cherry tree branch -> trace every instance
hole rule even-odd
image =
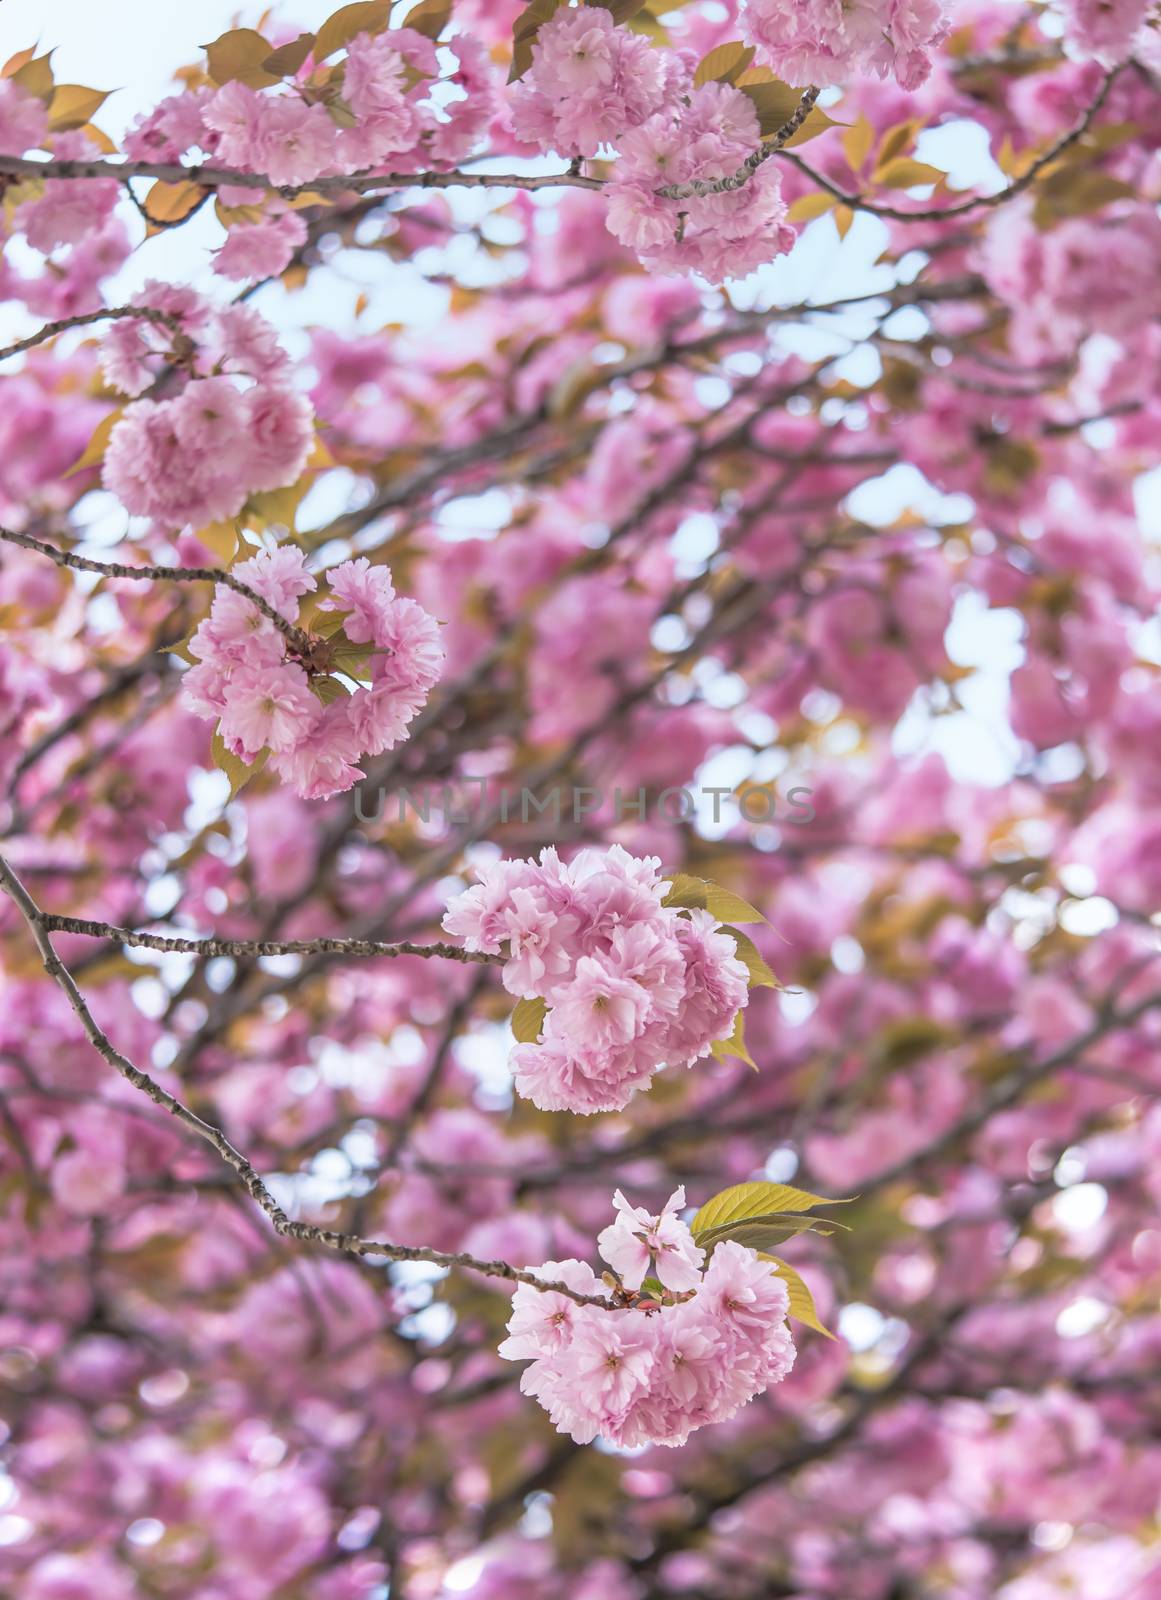
[[[205,957],[271,957],[287,955],[329,954],[379,958],[409,956],[447,959],[469,964],[503,964],[503,956],[471,951],[449,943],[418,944],[407,941],[386,942],[364,939],[322,937],[304,940],[269,941],[165,936],[84,918],[41,912],[42,923],[50,932],[63,932],[110,940],[119,944],[169,953],[192,954]]]
[[[559,1282],[538,1279],[535,1274],[499,1261],[483,1261],[463,1252],[443,1252],[427,1246],[407,1246],[364,1238],[289,1218],[248,1158],[232,1145],[220,1127],[200,1117],[118,1051],[95,1020],[73,976],[57,954],[50,939],[50,918],[41,910],[7,860],[0,855],[0,887],[19,910],[34,939],[46,972],[64,995],[93,1047],[124,1079],[216,1151],[224,1163],[236,1173],[252,1199],[268,1217],[277,1235],[360,1257],[381,1257],[396,1261],[421,1261],[441,1267],[470,1269],[483,1275],[564,1295],[577,1303],[615,1310],[619,1307],[602,1297],[580,1293]]]
[[[184,568],[152,565],[132,566],[123,563],[101,562],[59,549],[30,535],[0,527],[0,540],[31,550],[48,558],[58,566],[114,578],[137,581],[209,582],[232,589],[254,604],[278,629],[298,651],[304,652],[310,649],[310,640],[303,630],[288,621],[266,600],[251,587],[228,571],[220,568]]]
[[[126,184],[133,178],[150,178],[169,183],[189,182],[209,189],[233,185],[271,190],[288,199],[307,194],[364,193],[395,190],[460,188],[538,190],[560,187],[602,190],[605,180],[583,176],[573,165],[561,173],[537,174],[465,172],[459,169],[401,174],[358,174],[321,177],[300,185],[278,185],[264,174],[207,165],[186,166],[179,162],[43,159],[0,155],[0,172],[25,177],[76,179],[114,178]],[[843,190],[784,147],[805,122],[821,91],[815,86],[807,87],[792,117],[734,173],[718,180],[697,180],[685,185],[668,185],[655,191],[660,197],[680,199],[734,191],[743,187],[766,160],[778,155],[789,161],[820,187],[846,206],[898,221],[938,221],[1001,205],[1026,190],[1047,167],[1084,136],[1102,109],[1124,63],[1108,71],[1098,93],[1077,123],[1032,164],[1028,171],[994,195],[977,196],[956,205],[911,211],[880,205]]]
[[[517,189],[534,191],[558,187],[573,187],[600,190],[604,181],[584,176],[570,168],[562,172],[535,174],[467,172],[460,170],[383,174],[360,174],[321,177],[298,185],[278,185],[268,175],[209,165],[184,165],[179,162],[141,162],[100,159],[42,159],[0,155],[0,172],[22,177],[56,178],[72,180],[113,178],[125,183],[134,178],[150,178],[172,184],[188,182],[209,188],[232,186],[271,190],[288,199],[307,194],[366,193],[378,190],[475,188],[482,189]]]
[[[815,169],[794,152],[779,149],[773,152],[793,165],[821,189],[852,210],[859,210],[891,220],[906,222],[938,222],[1006,204],[1033,185],[1039,176],[1087,133],[1106,103],[1114,82],[1123,68],[1123,63],[1107,73],[1096,96],[1073,127],[1064,134],[1023,173],[994,194],[974,197],[949,206],[906,210],[869,201],[860,194],[847,192]]]
[[[187,338],[179,319],[171,313],[154,307],[144,306],[121,306],[72,315],[46,324],[36,333],[28,336],[0,350],[0,361],[33,348],[72,328],[87,326],[103,321],[130,318],[144,320],[166,326],[178,338]]]

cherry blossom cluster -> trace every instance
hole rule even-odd
[[[329,71],[323,84],[314,74],[318,64],[309,55],[287,84],[260,90],[237,80],[168,98],[135,125],[125,140],[126,153],[136,159],[173,161],[195,148],[241,173],[265,175],[276,185],[302,185],[320,177],[372,170],[389,163],[400,171],[419,165],[452,166],[469,154],[488,126],[496,105],[495,75],[483,46],[470,36],[458,35],[447,46],[456,69],[444,80],[435,42],[413,28],[360,31],[348,40],[342,68]],[[431,91],[442,80],[460,92],[433,98]]]
[[[450,901],[442,926],[470,950],[506,956],[501,980],[511,994],[547,1007],[536,1041],[517,1044],[511,1059],[517,1091],[542,1109],[588,1114],[619,1109],[665,1065],[691,1065],[730,1033],[738,1012],[748,1003],[748,975],[731,937],[708,911],[669,908],[658,857],[635,858],[616,844],[606,851],[587,850],[566,865],[550,847],[536,860],[502,860],[477,870],[479,882]]]
[[[512,128],[520,139],[567,156],[593,157],[602,146],[618,144],[626,133],[660,111],[676,109],[690,89],[688,64],[677,52],[655,49],[647,38],[615,25],[610,12],[596,5],[576,9],[561,9],[540,28],[533,48],[531,69],[508,93]]]
[[[398,745],[438,677],[443,657],[436,621],[415,601],[395,594],[389,569],[362,558],[341,563],[328,573],[329,593],[317,602],[306,648],[297,654],[283,632],[244,595],[232,589],[218,589],[208,618],[200,624],[188,646],[197,663],[182,677],[184,703],[197,715],[215,721],[227,751],[249,765],[268,752],[270,768],[304,799],[322,799],[352,787],[364,775],[353,763]],[[296,546],[261,551],[233,569],[234,575],[267,601],[288,623],[298,624],[301,598],[318,587]],[[324,621],[341,621],[341,630],[324,627]]]
[[[803,0],[790,6],[783,0],[749,0],[741,14],[743,36],[756,47],[760,58],[791,83],[840,84],[861,73],[896,78],[903,89],[917,89],[930,74],[933,52],[948,33],[946,10],[939,0]]]
[[[1134,56],[1155,70],[1161,63],[1161,49],[1157,29],[1158,16],[1156,0],[1061,0],[1060,8],[1069,45],[1079,57],[1098,60],[1104,66],[1113,66]]]
[[[309,399],[292,385],[292,366],[271,325],[247,304],[232,304],[217,310],[185,287],[149,282],[139,304],[166,314],[166,323],[135,316],[113,322],[101,342],[100,362],[107,381],[129,396],[143,395],[167,366],[179,362],[189,379],[173,398],[139,398],[127,406],[111,430],[104,459],[103,482],[131,514],[148,517],[170,533],[236,517],[251,495],[290,485],[300,477],[314,444],[314,418]]]
[[[645,266],[658,271],[695,272],[713,281],[744,275],[792,247],[797,231],[789,224],[779,175],[770,162],[759,167],[740,187],[704,195],[666,196],[662,191],[668,187],[731,178],[761,147],[759,118],[750,98],[730,85],[714,82],[697,87],[683,104],[657,114],[621,139],[619,157],[609,187],[608,227],[618,240],[636,252]]]
[[[708,1261],[678,1213],[685,1203],[684,1188],[677,1188],[658,1217],[630,1204],[618,1190],[613,1199],[618,1218],[598,1237],[598,1251],[619,1280],[614,1288],[578,1258],[547,1262],[536,1271],[543,1280],[561,1282],[577,1293],[607,1298],[610,1309],[579,1303],[559,1293],[520,1284],[514,1296],[507,1338],[498,1349],[505,1359],[530,1361],[521,1378],[521,1391],[538,1399],[559,1431],[584,1444],[599,1435],[619,1446],[682,1446],[696,1428],[727,1419],[790,1372],[796,1353],[787,1324],[788,1286],[756,1252],[731,1240],[718,1244]]]

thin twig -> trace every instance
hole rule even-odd
[[[0,361],[33,348],[70,329],[94,324],[101,321],[131,318],[149,321],[168,327],[176,337],[187,337],[180,321],[173,313],[149,306],[122,306],[73,315],[46,324],[36,333],[26,337],[0,350]]]
[[[1105,105],[1113,84],[1123,68],[1123,64],[1112,69],[1105,77],[1098,93],[1076,124],[1035,161],[1027,171],[993,194],[975,197],[949,206],[908,210],[867,201],[862,195],[848,193],[812,167],[794,152],[783,150],[775,152],[839,202],[851,209],[902,222],[938,222],[1006,204],[1030,187],[1043,171],[1086,134]]]

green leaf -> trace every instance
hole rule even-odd
[[[715,884],[707,882],[707,908],[718,921],[733,923],[765,923],[766,919],[763,914],[743,898],[731,891]]]
[[[234,798],[263,768],[271,752],[263,750],[253,763],[248,764],[227,749],[216,728],[211,741],[211,754],[215,766],[226,774],[230,783],[230,799]]]
[[[704,880],[684,874],[676,874],[669,882],[670,886],[662,902],[663,906],[681,909],[707,909],[708,887]]]
[[[781,987],[775,974],[763,957],[752,940],[738,929],[730,926],[723,926],[721,931],[728,934],[735,940],[737,956],[747,968],[750,987],[769,987],[777,989]]]
[[[279,81],[279,75],[267,70],[264,63],[271,54],[270,42],[254,29],[241,28],[228,31],[212,42],[202,47],[206,52],[208,76],[219,86],[235,80],[255,89],[271,86]]]
[[[734,892],[702,879],[685,874],[676,874],[669,882],[670,886],[662,902],[665,906],[680,909],[708,909],[720,922],[741,923],[766,922],[764,915]]]
[[[751,1181],[730,1187],[716,1194],[700,1208],[690,1226],[695,1236],[731,1222],[778,1213],[803,1213],[821,1205],[826,1206],[849,1203],[847,1199],[827,1198],[789,1185],[764,1181]]]
[[[755,52],[754,47],[745,45],[740,41],[731,41],[717,46],[702,59],[695,72],[693,83],[695,88],[714,81],[733,85],[741,74],[751,65]]]
[[[768,1215],[728,1223],[697,1236],[697,1242],[708,1251],[712,1251],[718,1244],[732,1241],[759,1252],[784,1243],[790,1238],[810,1232],[829,1236],[834,1227],[813,1216],[789,1213],[772,1213]]]
[[[372,646],[368,644],[356,644],[344,639],[334,652],[333,665],[335,669],[352,678],[360,678],[366,676],[372,653]]]
[[[784,1279],[788,1287],[789,1315],[829,1339],[834,1340],[836,1336],[820,1322],[812,1293],[808,1286],[796,1269],[779,1257],[759,1251],[759,1255],[773,1264],[777,1271],[777,1275]]]
[[[311,678],[309,686],[314,694],[324,705],[328,705],[344,696],[348,696],[352,693],[338,678],[327,676]]]
[[[330,597],[330,590],[314,594],[300,609],[298,624],[303,630],[319,638],[330,639],[341,632],[346,618],[352,613],[339,609],[321,609],[321,603]]]
[[[744,1035],[744,1009],[739,1009],[735,1016],[731,1033],[727,1038],[715,1041],[711,1046],[711,1053],[716,1060],[723,1061],[732,1058],[739,1058],[757,1072],[758,1068],[747,1048]]]
[[[547,1010],[544,1000],[539,998],[529,999],[525,998],[518,1002],[509,1021],[514,1036],[519,1043],[536,1043],[541,1035]]]

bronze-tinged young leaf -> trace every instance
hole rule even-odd
[[[29,59],[10,75],[12,80],[28,93],[48,103],[54,91],[54,78],[51,65],[51,51],[42,56]]]
[[[253,763],[247,763],[229,751],[216,728],[211,739],[211,754],[215,766],[226,774],[230,784],[230,799],[234,798],[264,767],[270,752],[264,749]]]
[[[836,203],[833,196],[822,191],[798,197],[788,209],[788,220],[792,223],[805,223],[815,219],[833,209]]]
[[[208,191],[201,186],[189,181],[171,184],[158,179],[151,187],[145,198],[144,207],[146,214],[150,220],[160,224],[173,224],[181,221],[192,213],[205,197]]]
[[[785,126],[798,108],[802,97],[802,90],[793,87],[775,78],[761,82],[743,81],[736,86],[752,101],[758,117],[761,134],[763,138],[772,136]]]
[[[109,91],[98,91],[78,85],[64,84],[56,87],[49,108],[49,126],[54,131],[64,131],[80,128],[87,124],[108,97]]]
[[[310,54],[315,43],[315,34],[304,31],[296,39],[283,45],[268,55],[261,64],[264,70],[280,78],[295,75]]]
[[[1093,170],[1079,172],[1066,168],[1036,182],[1033,188],[1034,195],[1033,222],[1042,230],[1053,226],[1062,219],[1086,215],[1102,209],[1113,200],[1132,197],[1136,192],[1131,185],[1107,173]]]
[[[615,23],[622,24],[632,21],[645,7],[645,0],[585,0],[586,4],[598,6],[610,12]],[[672,10],[677,8],[671,5],[666,8]]]
[[[541,999],[525,999],[520,1000],[514,1009],[509,1022],[514,1036],[518,1043],[536,1043],[542,1032],[547,1009],[545,1002]]]
[[[788,1292],[788,1308],[790,1316],[833,1341],[836,1337],[819,1319],[813,1296],[807,1284],[794,1267],[781,1258],[760,1251],[758,1255],[774,1264],[778,1275],[786,1281]]]
[[[355,0],[355,3],[344,6],[332,14],[318,30],[314,51],[315,60],[320,63],[339,50],[346,47],[359,33],[379,33],[387,27],[390,20],[391,0]]]
[[[899,157],[876,168],[875,175],[876,181],[885,187],[902,188],[925,185],[937,185],[947,178],[946,172],[929,164],[907,157]]]
[[[848,164],[853,172],[858,173],[869,155],[875,139],[875,131],[874,126],[864,113],[860,113],[855,123],[845,131],[841,137],[841,141]]]
[[[699,1209],[690,1226],[695,1236],[734,1221],[776,1213],[805,1212],[815,1207],[849,1203],[848,1199],[827,1198],[789,1185],[764,1181],[753,1181],[729,1187],[714,1196]]]
[[[256,29],[240,28],[228,31],[203,47],[207,60],[207,72],[214,83],[221,85],[235,81],[255,89],[271,86],[279,81],[279,75],[266,70],[264,63],[271,53],[270,43]]]
[[[735,941],[737,957],[746,967],[748,974],[750,987],[771,987],[776,989],[781,987],[774,972],[769,966],[752,940],[738,929],[730,926],[723,926],[722,932],[729,934]]]
[[[854,211],[846,205],[839,204],[834,207],[832,214],[840,239],[845,239],[854,221]]]
[[[7,79],[13,77],[17,71],[35,57],[36,46],[32,46],[15,53],[10,57],[0,71],[0,77]]]
[[[702,59],[695,72],[693,82],[695,88],[715,81],[732,85],[750,65],[755,53],[754,47],[745,45],[740,41],[731,41],[717,46]]]
[[[850,125],[833,118],[816,105],[810,112],[801,127],[786,142],[786,148],[795,148],[812,140],[833,127],[849,127]]]
[[[198,530],[195,536],[213,555],[221,566],[227,568],[232,564],[238,553],[239,547],[239,537],[236,524],[230,520],[210,524]]]
[[[118,146],[106,133],[94,124],[90,122],[85,124],[81,130],[92,143],[105,155],[115,155],[118,151]]]
[[[923,125],[922,119],[908,119],[892,127],[885,132],[880,142],[876,157],[876,177],[881,169],[906,150],[912,143]]]
[[[430,39],[437,40],[450,21],[453,7],[453,0],[421,0],[406,16],[402,26],[419,32]]]
[[[123,407],[118,407],[106,415],[97,425],[83,453],[62,476],[67,477],[91,467],[100,465],[103,460],[111,432],[123,413]]]
[[[538,31],[563,5],[567,4],[567,0],[531,0],[530,4],[516,18],[513,27],[513,55],[508,79],[510,83],[519,80],[531,66],[533,49]]]

